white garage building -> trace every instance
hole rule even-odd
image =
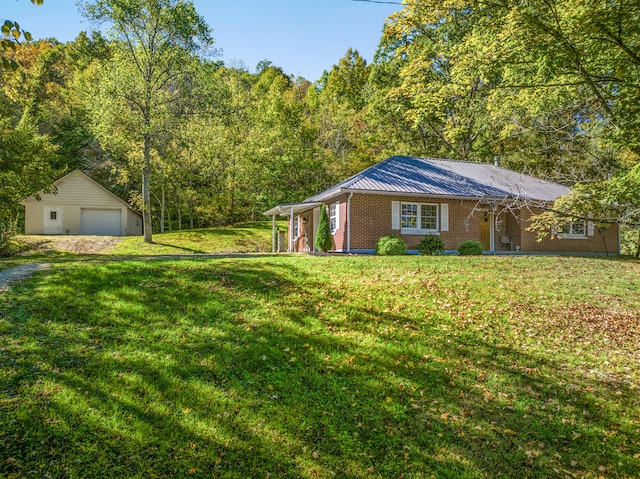
[[[78,235],[94,235],[133,236],[142,234],[142,216],[132,209],[130,205],[91,179],[78,169],[55,181],[56,193],[47,193],[41,191],[20,202],[25,206],[25,234]]]

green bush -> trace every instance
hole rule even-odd
[[[427,235],[420,243],[417,248],[419,252],[423,255],[439,255],[444,253],[444,243],[441,238],[437,235]]]
[[[483,247],[482,243],[476,241],[470,240],[466,240],[458,246],[458,251],[460,255],[482,255],[483,251]]]
[[[327,208],[323,202],[321,208],[319,221],[315,241],[315,245],[318,250],[325,252],[331,250],[333,247],[333,237],[331,233],[330,224],[327,212]]]
[[[400,237],[391,235],[382,237],[378,241],[376,247],[376,255],[402,255],[406,254],[407,248],[406,244]]]

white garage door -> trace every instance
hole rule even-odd
[[[121,235],[121,210],[109,210],[87,209],[81,209],[81,234],[86,235],[113,235],[117,236]]]

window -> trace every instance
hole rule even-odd
[[[403,203],[402,206],[401,228],[418,229],[418,222],[417,224],[418,216],[418,204],[409,204]]]
[[[293,237],[296,238],[299,236],[299,232],[300,230],[299,226],[300,218],[299,216],[295,216],[293,222]]]
[[[57,220],[57,211],[50,211],[50,220]]]
[[[421,228],[431,230],[437,230],[437,205],[431,204],[421,205]]]
[[[586,226],[585,221],[577,221],[575,222],[569,222],[565,224],[560,228],[559,233],[561,237],[570,238],[579,238],[586,237]]]
[[[339,202],[337,202],[329,205],[329,215],[330,229],[332,233],[338,230],[339,226]]]
[[[438,231],[438,204],[401,203],[401,230],[411,230],[406,232],[410,233],[414,232],[417,233]]]

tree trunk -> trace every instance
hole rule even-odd
[[[182,201],[182,197],[178,192],[177,197],[177,224],[178,230],[182,230],[182,218],[181,213]]]
[[[150,147],[150,135],[147,133],[143,133],[143,148],[144,162],[142,180],[143,212],[143,218],[144,240],[147,243],[152,243],[152,230],[151,211],[150,188],[150,158],[151,154]]]
[[[160,233],[164,233],[165,229],[165,222],[166,200],[166,193],[164,181],[163,179],[161,182],[161,200],[160,205],[161,209],[160,220]]]
[[[172,202],[170,202],[167,208],[167,221],[168,231],[171,232],[172,230],[172,221],[171,210]]]

